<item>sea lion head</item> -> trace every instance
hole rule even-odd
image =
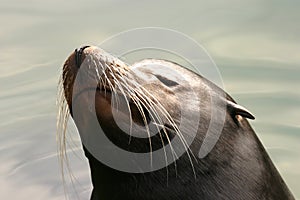
[[[63,69],[63,75],[62,79],[63,91],[70,113],[74,120],[80,134],[87,134],[91,129],[91,123],[94,119],[93,111],[95,113],[98,121],[104,131],[111,140],[123,148],[131,151],[144,152],[152,151],[161,147],[164,143],[168,143],[176,133],[181,134],[178,125],[181,115],[180,100],[183,96],[179,97],[176,93],[183,91],[190,87],[190,83],[182,78],[178,72],[172,74],[166,66],[169,65],[177,65],[161,60],[148,59],[130,66],[99,48],[94,46],[83,46],[72,53],[65,62]],[[186,112],[191,112],[199,107],[196,104],[193,109],[191,102],[190,108],[185,108]],[[74,109],[80,114],[75,116]],[[156,132],[163,132],[155,136]],[[197,104],[197,101],[193,100],[191,101]],[[133,141],[132,138],[140,138]],[[130,140],[131,145],[128,144]],[[152,142],[148,139],[151,138]],[[183,145],[187,148],[186,144]]]
[[[58,138],[63,162],[65,158],[67,120],[70,113],[80,134],[85,154],[89,160],[92,182],[94,187],[91,199],[217,199],[223,198],[232,199],[294,199],[291,195],[248,122],[245,118],[255,119],[253,115],[247,110],[238,104],[223,90],[201,76],[175,63],[163,60],[148,59],[129,65],[99,48],[94,46],[84,46],[75,50],[65,61],[59,88],[58,103],[60,107],[58,121]],[[155,152],[161,149],[166,162],[163,168],[149,168],[150,170],[131,171],[121,170],[102,163],[93,153],[86,140],[97,131],[98,124],[109,140],[121,149],[140,154],[151,152],[155,161]],[[210,143],[210,140],[218,141],[209,154],[204,158],[201,153],[202,144]],[[105,156],[114,159],[120,159],[119,155],[115,154],[105,146],[96,150],[108,150]],[[102,147],[100,141],[92,139],[93,145]],[[167,166],[171,163],[175,167],[170,170]],[[139,166],[138,160],[133,160],[133,164]]]
[[[137,152],[149,152],[157,150],[170,143],[178,135],[179,147],[171,147],[175,153],[177,148],[186,151],[191,150],[192,154],[197,154],[209,128],[210,121],[213,117],[213,110],[224,110],[224,118],[229,113],[235,121],[237,115],[253,118],[250,112],[231,101],[225,92],[199,75],[175,63],[163,60],[148,59],[129,65],[99,48],[94,46],[83,46],[72,53],[64,63],[62,81],[64,94],[70,113],[73,118],[81,136],[95,132],[93,123],[99,124],[106,135],[113,143],[126,150]],[[196,148],[189,148],[195,138],[197,143]]]

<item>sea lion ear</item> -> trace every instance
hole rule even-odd
[[[227,100],[227,108],[230,114],[233,118],[234,119],[236,119],[236,116],[239,115],[243,117],[248,118],[254,120],[255,118],[253,114],[245,108],[233,102]]]

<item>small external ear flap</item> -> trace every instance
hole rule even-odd
[[[229,112],[233,119],[236,119],[236,116],[239,115],[243,117],[248,118],[254,120],[255,118],[252,113],[245,108],[237,104],[227,100],[227,108]]]

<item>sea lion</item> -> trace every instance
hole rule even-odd
[[[253,115],[243,107],[239,105],[224,91],[203,77],[175,63],[163,60],[149,59],[142,61],[130,66],[95,46],[83,46],[71,54],[64,63],[59,96],[61,107],[58,126],[61,133],[59,137],[61,146],[65,148],[66,121],[69,111],[81,136],[84,151],[89,162],[93,187],[91,200],[113,199],[136,200],[161,200],[240,199],[266,199],[283,200],[294,199],[291,193],[273,164],[266,151],[248,122],[246,118],[254,119]],[[142,173],[118,170],[99,160],[94,151],[85,140],[99,130],[93,126],[95,122],[99,124],[106,136],[112,143],[125,151],[140,153],[154,152],[160,149],[164,149],[174,138],[179,137],[179,142],[169,148],[171,155],[165,152],[166,166]],[[203,158],[198,156],[200,148],[205,139],[212,116],[212,109],[220,110],[225,109],[224,121],[218,141],[208,154]],[[183,113],[189,113],[190,118],[184,127],[179,128]],[[169,67],[175,74],[171,75],[167,72],[156,67],[161,65]],[[96,121],[92,115],[93,110],[96,114]],[[98,144],[100,151],[106,149]],[[182,150],[186,150],[181,155],[176,154]],[[190,88],[193,93],[184,93]],[[156,127],[158,134],[152,134]],[[182,75],[184,79],[180,80],[178,75]],[[145,163],[152,165],[153,157],[150,162]],[[85,73],[78,73],[82,68]],[[101,141],[93,141],[97,143],[101,145]],[[196,135],[190,134],[196,130]],[[217,100],[211,101],[212,96]],[[168,159],[175,162],[168,163]],[[139,165],[134,159],[135,165]]]

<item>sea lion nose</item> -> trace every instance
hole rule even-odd
[[[83,46],[78,49],[75,49],[75,63],[78,68],[80,68],[81,62],[81,57],[84,50],[86,48],[91,47],[89,46],[85,45],[87,46]]]

